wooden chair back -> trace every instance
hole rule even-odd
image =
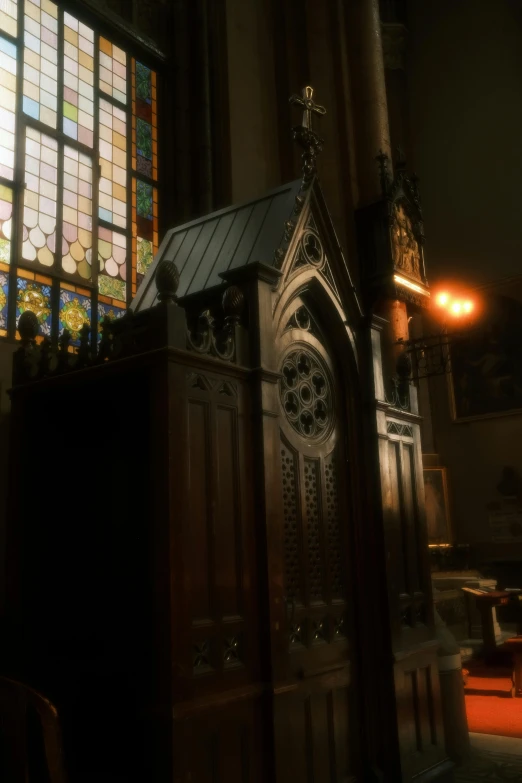
[[[40,694],[22,683],[0,677],[0,780],[10,783],[67,783],[63,754],[60,724],[57,711],[53,704]]]

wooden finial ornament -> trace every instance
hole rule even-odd
[[[159,264],[156,273],[156,284],[158,292],[158,298],[160,302],[172,302],[176,300],[176,295],[179,285],[179,272],[174,261],[164,259]]]

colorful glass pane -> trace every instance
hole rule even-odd
[[[0,37],[0,175],[7,179],[12,180],[14,176],[15,133],[16,127],[15,113],[16,105],[17,49],[13,44]]]
[[[137,240],[137,271],[141,278],[146,274],[147,270],[152,263],[154,255],[152,241],[138,237]]]
[[[26,133],[25,177],[23,233],[22,257],[28,261],[36,261],[50,268],[54,262],[56,238],[58,145],[56,140],[27,126]]]
[[[13,37],[17,37],[17,0],[0,0],[0,30],[3,30]]]
[[[93,147],[94,133],[94,34],[93,30],[81,23],[68,13],[64,13],[64,57],[63,120],[63,129],[65,134],[89,147]]]
[[[99,186],[99,218],[122,228],[126,228],[127,220],[127,165],[126,116],[124,112],[101,98],[99,115],[100,151],[100,158],[101,174]]]
[[[148,220],[152,221],[153,213],[153,187],[139,180],[137,182],[137,215]]]
[[[58,10],[56,5],[48,0],[25,0],[24,31],[24,70],[23,93],[23,111],[29,116],[53,128],[57,127],[58,49]]]
[[[0,336],[6,336],[7,332],[7,326],[9,282],[9,276],[7,268],[0,265]]]
[[[11,259],[11,242],[12,222],[13,200],[13,191],[9,188],[0,184],[0,261],[4,264],[9,264]]]
[[[137,164],[136,166],[137,172],[152,178],[152,126],[140,118],[136,118],[136,136],[137,158]]]
[[[108,317],[111,321],[123,317],[126,311],[124,308],[118,307],[110,303],[110,299],[107,299],[103,301],[98,301],[98,342],[101,338],[102,334],[102,325],[104,318]]]
[[[47,336],[51,336],[51,285],[40,282],[26,277],[18,276],[17,281],[16,322],[17,326],[21,314],[27,310],[34,312],[37,316],[40,328],[40,334]]]
[[[100,294],[122,302],[126,302],[126,283],[127,271],[126,267],[127,253],[127,240],[125,236],[100,226],[99,230],[98,249],[99,265],[98,288]]]
[[[100,57],[99,62],[99,89],[122,103],[127,104],[127,56],[125,52],[101,36],[99,42]]]
[[[156,188],[133,177],[132,186],[132,213],[133,229],[132,252],[132,294],[135,295],[136,291],[153,259],[158,247],[158,192]]]
[[[91,280],[92,276],[92,159],[72,148],[65,146],[63,156],[63,214],[62,261],[62,269],[69,274],[78,274],[86,280]]]
[[[156,73],[137,61],[132,60],[132,149],[132,157],[133,169],[138,173],[155,180],[157,179],[157,118],[156,95]]]
[[[80,345],[80,331],[84,324],[91,325],[92,308],[90,294],[86,291],[80,292],[80,290],[72,286],[61,285],[60,289],[59,330],[60,336],[66,328],[71,335],[71,345]]]
[[[150,69],[138,62],[136,62],[136,98],[150,105],[152,104],[152,73]]]

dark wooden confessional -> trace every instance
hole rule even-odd
[[[10,674],[38,689],[59,708],[69,780],[226,783],[389,781],[451,781],[451,768],[444,751],[423,503],[419,429],[414,388],[406,405],[385,398],[381,358],[381,321],[363,314],[315,175],[313,132],[304,126],[305,176],[245,205],[222,210],[168,232],[127,316],[105,324],[95,351],[84,328],[79,353],[70,354],[66,334],[58,351],[36,340],[37,322],[30,312],[20,320],[21,347],[15,356],[12,417],[9,615],[12,629]],[[406,198],[399,188],[392,199]]]

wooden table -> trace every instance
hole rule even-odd
[[[483,640],[483,654],[486,661],[492,657],[497,652],[497,645],[500,640],[500,629],[496,617],[496,607],[500,605],[505,605],[509,603],[511,594],[509,592],[492,590],[484,591],[463,586],[462,590],[468,594],[472,595],[476,598],[477,606],[481,616]]]
[[[512,679],[513,683],[512,690],[512,696],[522,698],[522,635],[520,635],[507,640],[503,646],[513,654],[513,670]]]

